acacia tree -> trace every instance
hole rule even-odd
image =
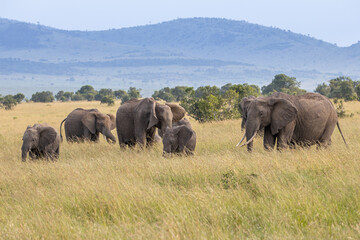
[[[262,94],[267,95],[269,95],[275,92],[282,92],[293,95],[300,95],[306,93],[306,91],[302,89],[300,89],[300,85],[301,83],[297,81],[295,77],[290,77],[284,74],[279,74],[274,77],[274,78],[270,84],[261,88]]]
[[[319,84],[314,91],[330,98],[342,98],[346,101],[356,100],[356,99],[360,100],[360,82],[358,81],[354,81],[349,77],[347,77],[342,76],[329,80],[329,86],[325,83]]]

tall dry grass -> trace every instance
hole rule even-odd
[[[350,147],[345,147],[337,130],[333,133],[333,145],[325,150],[305,149],[267,152],[263,150],[260,138],[256,139],[255,148],[252,154],[247,153],[245,148],[234,148],[241,135],[240,120],[200,124],[192,121],[193,127],[197,133],[198,142],[195,156],[186,158],[178,157],[167,159],[161,157],[162,149],[161,143],[145,151],[132,150],[121,151],[118,145],[110,145],[103,139],[98,143],[72,144],[62,143],[58,162],[36,161],[21,162],[21,139],[26,126],[39,122],[45,122],[59,129],[60,122],[76,107],[97,108],[103,112],[116,114],[118,105],[110,107],[94,102],[73,102],[69,103],[23,103],[10,111],[0,110],[0,239],[7,239],[292,239],[360,239],[360,139],[360,103],[346,103],[345,107],[356,115],[351,118],[341,119],[340,124]]]

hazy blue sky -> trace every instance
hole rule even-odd
[[[343,46],[348,46],[360,41],[360,0],[238,0],[146,0],[103,0],[99,1],[85,0],[0,0],[0,17],[35,23],[39,22],[44,25],[69,30],[101,30],[141,25],[152,23],[157,23],[178,18],[201,17],[218,17],[238,20],[242,20],[267,26],[273,26],[310,36]]]

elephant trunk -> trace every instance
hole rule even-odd
[[[116,143],[116,139],[114,135],[112,134],[110,130],[106,129],[103,131],[103,133],[109,143],[111,141],[112,143]]]
[[[171,122],[161,124],[161,126],[158,132],[160,137],[163,138],[164,133],[165,135],[166,129],[167,127],[171,129],[172,127],[172,122],[170,121]]]
[[[22,161],[25,162],[26,160],[26,158],[30,148],[24,144],[23,144],[21,149],[22,151]]]
[[[247,148],[248,152],[252,152],[253,146],[253,141],[256,135],[256,134],[260,127],[260,123],[258,123],[255,121],[247,121],[246,124],[246,138],[247,142],[244,144],[247,144]]]

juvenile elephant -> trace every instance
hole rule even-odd
[[[120,147],[133,146],[137,143],[142,147],[145,146],[150,146],[154,142],[155,132],[156,128],[160,129],[159,133],[161,138],[166,127],[172,128],[172,124],[182,119],[185,114],[185,109],[178,105],[169,103],[163,104],[158,103],[152,98],[145,98],[143,99],[132,99],[122,104],[117,111],[116,118],[116,126]]]
[[[35,159],[43,157],[52,159],[53,160],[59,157],[60,137],[57,131],[52,127],[45,124],[34,124],[32,127],[28,126],[22,138],[23,142],[21,150],[22,152],[22,161],[26,161],[27,156],[28,152],[31,159]]]
[[[166,128],[163,138],[163,156],[169,155],[172,153],[184,153],[187,155],[192,155],[195,149],[196,145],[196,134],[193,130],[189,121],[185,118],[173,125],[173,128]]]
[[[115,116],[111,114],[105,114],[101,113],[96,109],[89,109],[77,108],[70,113],[60,124],[60,134],[62,139],[61,127],[64,122],[66,138],[68,142],[81,141],[87,140],[95,142],[99,140],[99,133],[102,133],[106,138],[108,142],[112,141],[114,143],[116,142],[116,138],[111,132],[115,127]]]
[[[336,124],[346,144],[339,125],[336,111],[328,98],[319,94],[313,93],[309,93],[299,96],[295,96],[282,93],[276,93],[268,97],[244,99],[243,107],[246,113],[245,122],[245,132],[244,136],[238,144],[239,145],[246,136],[247,142],[240,146],[247,145],[248,151],[252,151],[253,145],[253,140],[260,128],[264,128],[264,133],[263,144],[266,149],[273,149],[277,140],[277,148],[279,149],[296,144],[302,146],[308,146],[316,144],[325,146],[331,144],[331,137]]]

